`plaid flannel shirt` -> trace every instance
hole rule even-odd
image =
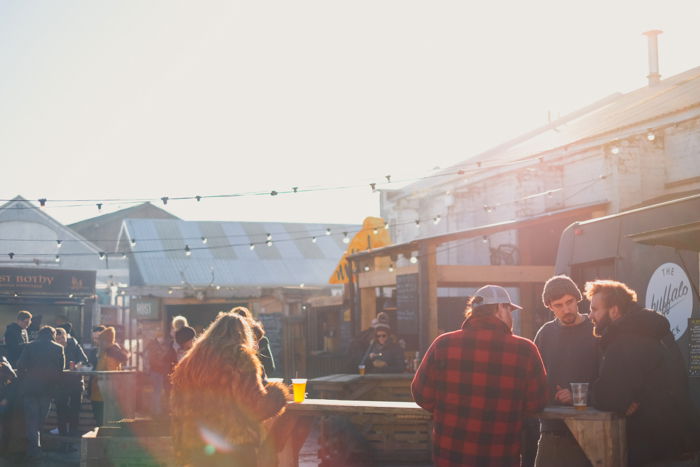
[[[461,330],[440,335],[431,345],[414,377],[411,388],[416,403],[433,414],[433,459],[436,466],[520,466],[521,434],[524,418],[543,409],[547,400],[546,374],[538,349],[530,340],[513,335],[504,323],[493,315],[472,317],[464,321]]]

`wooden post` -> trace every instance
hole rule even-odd
[[[361,305],[361,330],[367,329],[371,324],[372,320],[376,318],[376,289],[372,287],[360,289]]]
[[[437,335],[437,323],[438,319],[437,312],[437,283],[436,248],[435,244],[425,242],[421,242],[419,249],[419,270],[418,274],[419,288],[419,323],[420,327],[419,332],[419,348],[423,354]]]

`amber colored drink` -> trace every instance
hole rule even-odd
[[[294,378],[292,380],[293,388],[293,392],[294,402],[299,403],[305,401],[306,385],[307,380],[303,378]]]
[[[574,408],[578,411],[582,411],[587,409],[587,405],[574,405]]]

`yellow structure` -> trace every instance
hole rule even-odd
[[[348,276],[347,271],[348,263],[346,257],[351,254],[375,248],[387,246],[391,244],[391,239],[389,230],[385,228],[385,223],[383,219],[378,217],[367,217],[363,222],[362,229],[354,235],[349,244],[338,265],[335,269],[329,280],[329,284],[343,284],[348,283]],[[391,261],[390,259],[383,257],[374,259],[374,269],[385,269],[389,268]]]

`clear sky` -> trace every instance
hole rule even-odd
[[[560,115],[616,92],[627,92],[645,85],[648,68],[645,29],[663,29],[660,39],[660,68],[662,79],[700,65],[700,1],[618,0],[575,2],[544,0],[496,2],[382,0],[362,1],[126,1],[120,0],[0,1],[0,153],[3,171],[0,197],[48,198],[47,212],[65,224],[99,214],[93,202],[59,203],[51,200],[153,199],[184,196],[280,191],[314,187],[331,189],[306,193],[168,202],[166,209],[187,220],[253,220],[360,223],[365,216],[379,213],[379,197],[368,186],[390,174],[394,180],[429,175],[435,167],[446,167],[546,122],[548,113]],[[102,213],[131,205],[106,202]],[[362,186],[355,189],[332,189],[343,186]]]

